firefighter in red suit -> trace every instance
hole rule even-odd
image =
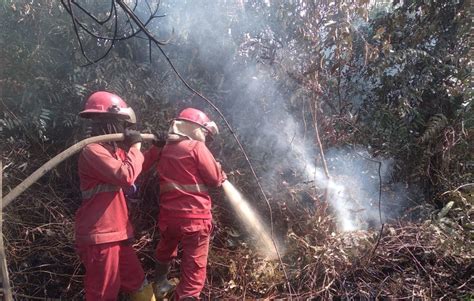
[[[147,283],[143,269],[132,246],[132,241],[134,237],[133,229],[129,219],[124,189],[132,185],[141,171],[144,157],[140,151],[141,145],[141,137],[139,132],[129,129],[136,121],[134,112],[119,96],[105,91],[99,91],[94,93],[88,98],[84,110],[78,115],[92,120],[91,132],[92,136],[117,133],[124,133],[125,138],[123,143],[95,143],[87,145],[80,154],[78,166],[83,203],[76,213],[75,226],[75,240],[78,254],[85,267],[86,273],[84,281],[86,300],[117,300],[120,291],[130,294],[132,300],[148,301],[155,300],[152,285]]]
[[[203,112],[193,108],[187,108],[181,112],[177,118],[173,120],[169,129],[167,142],[159,154],[160,148],[152,147],[146,155],[146,161],[151,161],[160,156],[157,166],[160,190],[158,226],[160,233],[160,238],[156,251],[156,263],[155,294],[158,298],[168,296],[173,287],[168,281],[167,276],[171,261],[177,256],[178,244],[181,244],[182,250],[180,281],[175,290],[174,295],[176,300],[197,300],[204,285],[206,277],[206,269],[212,223],[211,208],[211,199],[207,189],[211,187],[219,187],[226,178],[219,164],[205,145],[206,139],[218,134],[218,127]]]

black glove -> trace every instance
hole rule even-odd
[[[168,133],[164,131],[156,131],[152,134],[154,134],[156,138],[157,139],[152,141],[153,145],[154,145],[161,148],[162,147],[166,144],[167,136],[168,138]]]
[[[139,143],[143,141],[141,135],[139,131],[134,130],[127,128],[126,128],[123,133],[124,135],[124,144],[129,147],[137,143]]]

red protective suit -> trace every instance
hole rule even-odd
[[[115,300],[120,290],[128,293],[139,289],[144,280],[144,272],[132,247],[127,241],[133,237],[133,229],[128,217],[128,210],[125,198],[121,187],[131,186],[141,172],[144,158],[140,150],[133,148],[127,153],[118,147],[114,153],[112,145],[107,144],[90,144],[83,149],[80,155],[78,164],[81,190],[83,198],[83,202],[76,214],[75,227],[75,237],[78,253],[86,268],[85,288],[87,300]]]
[[[156,259],[162,263],[169,263],[177,254],[178,242],[181,242],[183,253],[181,264],[181,277],[175,292],[177,299],[184,297],[198,297],[204,285],[206,277],[206,269],[210,235],[212,226],[211,203],[208,187],[218,187],[225,180],[225,175],[204,142],[193,140],[181,140],[179,141],[168,141],[161,152],[161,156],[157,166],[159,176],[160,192],[159,204],[160,208],[159,218],[160,240],[156,250]],[[157,150],[151,149],[148,157],[157,157]]]
[[[158,169],[160,189],[160,219],[183,218],[188,218],[211,219],[211,199],[208,191],[208,187],[219,187],[224,180],[222,171],[220,166],[206,146],[204,142],[193,140],[182,140],[175,142],[170,142],[163,148],[158,165]]]

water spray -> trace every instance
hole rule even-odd
[[[185,80],[161,46],[167,43],[160,41],[148,30],[147,26],[148,22],[154,18],[151,18],[146,22],[141,21],[135,12],[135,8],[130,8],[124,0],[113,0],[110,16],[115,13],[115,20],[117,20],[117,7],[121,8],[129,19],[129,22],[133,22],[139,29],[128,37],[131,37],[138,33],[143,33],[148,39],[150,51],[150,59],[151,57],[151,47],[154,43],[178,78],[187,89],[202,99],[217,112],[233,136],[247,163],[261,193],[263,198],[269,209],[270,227],[270,232],[273,240],[273,215],[270,203],[246,152],[243,146],[232,128],[219,108],[209,99],[194,88]],[[117,25],[115,25],[115,34],[113,38],[105,37],[104,39],[112,41],[112,44],[103,56],[98,59],[93,61],[89,59],[84,51],[78,30],[78,27],[85,28],[76,17],[71,6],[75,5],[88,15],[88,12],[77,3],[71,0],[61,0],[62,3],[66,10],[71,16],[75,32],[79,42],[82,54],[87,59],[89,64],[93,63],[105,57],[109,52],[116,41],[123,38],[117,38]],[[290,282],[282,260],[277,250],[278,257],[280,261],[280,266],[285,276],[287,287],[289,291],[289,299],[292,300],[293,289]],[[277,248],[274,241],[275,248]]]
[[[271,206],[263,188],[244,148],[233,129],[223,114],[215,104],[201,93],[194,88],[185,80],[161,46],[163,44],[156,39],[146,26],[123,0],[116,0],[118,4],[124,11],[134,22],[146,36],[149,40],[150,46],[151,47],[152,42],[154,43],[170,66],[173,71],[186,88],[193,93],[201,98],[217,112],[234,138],[246,161],[261,193],[269,209],[270,227],[271,238],[276,249],[281,268],[284,274],[289,292],[289,299],[292,300],[292,293],[293,289],[276,244],[273,238],[274,231],[273,230],[273,215]]]
[[[258,250],[269,259],[278,259],[278,253],[272,239],[257,213],[251,208],[248,202],[236,188],[227,179],[222,185],[224,191],[230,203],[236,212],[241,221],[244,222],[249,232],[250,232],[256,236]]]

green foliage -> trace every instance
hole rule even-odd
[[[442,114],[436,114],[430,118],[426,129],[424,133],[422,135],[420,139],[420,141],[424,143],[425,142],[431,141],[436,138],[439,133],[444,129],[448,122],[446,117]]]
[[[285,131],[288,124],[281,120],[267,133],[255,133],[256,129],[281,108],[293,116],[314,150],[315,125],[319,127],[325,149],[348,144],[367,145],[374,154],[395,158],[395,179],[407,183],[422,184],[427,195],[452,189],[472,179],[472,94],[470,90],[468,1],[437,1],[415,0],[374,7],[367,0],[349,1],[257,1],[245,1],[234,10],[228,8],[230,1],[206,1],[206,9],[219,18],[213,23],[190,11],[168,17],[184,28],[165,49],[178,69],[191,85],[214,101],[222,108],[242,140],[259,174],[280,169],[272,164],[283,152],[275,137]],[[58,1],[45,0],[35,1],[0,1],[0,66],[0,134],[7,186],[12,187],[49,158],[80,138],[80,122],[77,117],[88,94],[96,90],[109,90],[123,97],[135,110],[139,119],[138,129],[145,131],[167,128],[168,122],[181,108],[192,105],[213,113],[203,102],[189,93],[171,70],[168,63],[155,48],[148,54],[148,43],[142,39],[129,40],[116,44],[109,55],[95,64],[80,68],[84,62],[70,18]],[[227,131],[214,142],[213,150],[229,169],[229,173],[250,198],[259,199],[244,159]],[[77,187],[73,162],[48,183],[55,187]],[[250,275],[255,282],[272,282],[281,278],[272,265],[263,264]],[[86,37],[84,43],[92,57],[99,57],[107,43],[99,45],[96,38]],[[79,200],[77,191],[66,192],[69,212],[73,212]],[[448,217],[459,208],[470,208],[463,194],[446,213]],[[192,5],[185,1],[176,0],[163,3],[161,10],[166,12],[180,5]],[[253,88],[247,70],[260,76],[259,85]],[[165,18],[153,28],[160,32],[168,29]],[[98,11],[104,8],[93,1],[84,1]],[[255,203],[260,211],[267,210],[264,203]],[[447,208],[443,200],[435,199],[440,208]],[[234,112],[242,113],[244,120],[236,120]],[[320,224],[307,234],[310,239]],[[305,249],[302,256],[312,255]],[[232,216],[218,216],[224,220]]]
[[[68,36],[70,29],[62,16],[62,12],[56,5],[49,1],[40,1],[33,3],[26,1],[16,1],[9,4],[1,13],[1,25],[3,29],[1,34],[2,48],[2,58],[4,62],[0,79],[2,111],[0,117],[1,130],[0,135],[3,139],[26,139],[38,145],[48,141],[58,142],[65,139],[68,129],[71,130],[75,118],[67,114],[69,110],[78,108],[71,97],[70,78],[73,67],[71,56],[73,45]]]
[[[469,28],[465,18],[468,4],[464,1],[437,1],[430,6],[423,1],[405,2],[392,12],[374,20],[372,42],[379,50],[378,57],[367,66],[367,80],[376,83],[374,87],[375,97],[364,104],[364,124],[375,130],[368,142],[379,147],[381,141],[393,145],[405,145],[404,148],[391,148],[383,150],[391,155],[397,154],[401,162],[409,158],[412,164],[406,164],[398,174],[403,178],[418,178],[429,177],[433,183],[440,184],[435,189],[439,191],[450,188],[462,174],[454,173],[461,161],[447,162],[447,153],[466,144],[468,137],[466,132],[462,130],[462,124],[472,117],[472,111],[465,106],[469,103],[468,84],[466,80],[469,76],[467,61],[469,46],[466,44]],[[391,131],[387,132],[387,126],[393,127]],[[377,114],[382,111],[386,113]]]

